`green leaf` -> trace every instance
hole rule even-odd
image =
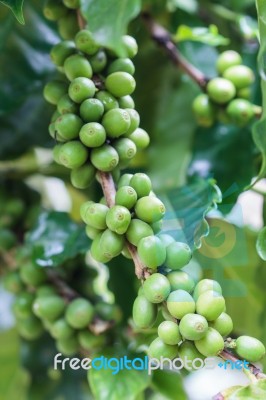
[[[261,399],[265,399],[266,397],[266,379],[261,379],[254,383],[245,387],[243,387],[235,391],[235,392],[228,396],[224,397],[225,400],[248,400]]]
[[[90,241],[86,236],[84,227],[77,224],[70,219],[67,213],[51,211],[52,212],[45,212],[40,215],[37,223],[33,230],[26,235],[26,242],[30,247],[32,251],[32,256],[35,263],[40,266],[45,267],[54,267],[58,266],[67,260],[73,258],[80,253],[84,253],[89,250]]]
[[[42,6],[41,2],[28,1],[25,6],[25,15],[28,22],[26,26],[20,26],[9,12],[0,15],[0,117],[1,129],[0,136],[1,142],[0,159],[10,159],[18,156],[34,146],[48,146],[53,144],[48,132],[48,126],[52,111],[52,107],[45,102],[42,95],[44,83],[54,75],[55,69],[51,62],[49,54],[51,47],[60,40],[54,30],[41,14]]]
[[[187,398],[186,394],[183,388],[181,375],[177,373],[165,371],[166,370],[154,370],[152,378],[152,387],[161,394],[167,397],[167,399],[172,400],[170,399],[186,400]]]
[[[137,396],[147,388],[150,382],[150,377],[146,371],[142,370],[140,371],[132,369],[131,370],[121,369],[117,374],[113,374],[114,371],[110,369],[105,369],[97,370],[93,368],[89,370],[88,377],[91,390],[95,400],[119,400],[124,399],[131,400],[135,400]],[[119,357],[116,351],[112,353],[106,352],[102,355],[105,357],[110,358],[114,356]]]
[[[176,42],[187,41],[189,40],[199,42],[213,46],[228,45],[230,41],[226,38],[220,34],[219,35],[218,29],[215,25],[211,25],[207,28],[208,27],[190,27],[186,25],[180,25],[177,30],[176,35],[175,33],[174,39]]]
[[[265,262],[266,260],[266,227],[265,227],[259,232],[256,244],[256,248],[259,255]]]
[[[259,34],[260,40],[260,48],[258,58],[258,67],[260,74],[261,79],[262,101],[262,115],[259,121],[256,122],[253,126],[252,135],[253,133],[253,139],[257,147],[262,155],[262,163],[260,171],[257,180],[258,180],[265,176],[266,172],[266,134],[265,130],[266,118],[266,67],[265,63],[266,51],[266,4],[264,0],[256,0],[257,11],[258,15]]]
[[[121,57],[126,55],[122,40],[122,35],[126,34],[128,24],[133,18],[137,16],[140,11],[141,4],[141,0],[122,0],[124,1],[116,0],[81,0],[81,10],[83,15],[88,23],[89,28],[98,43],[114,51]]]
[[[189,13],[196,13],[198,9],[198,4],[196,0],[167,0],[167,7],[170,12],[174,12],[176,9],[180,9]]]
[[[170,233],[178,240],[187,242],[191,246],[200,247],[201,243],[201,238],[209,234],[209,228],[205,218],[207,213],[212,209],[217,207],[217,203],[221,201],[221,193],[219,189],[212,180],[207,181],[199,179],[185,186],[167,191],[165,197],[166,202],[172,207],[166,209],[168,210],[164,219],[164,231]],[[177,219],[176,227],[173,227],[173,222]]]
[[[23,4],[24,0],[1,0],[0,2],[2,3],[11,9],[18,21],[22,24],[24,24],[25,23],[22,9],[23,9]]]

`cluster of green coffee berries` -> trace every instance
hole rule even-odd
[[[137,328],[146,329],[151,328],[158,319],[158,310],[161,310],[161,316],[164,320],[158,325],[158,336],[152,342],[147,350],[149,357],[158,359],[162,357],[173,359],[177,357],[191,361],[195,359],[219,355],[226,345],[225,338],[232,332],[233,324],[231,317],[225,311],[225,300],[223,296],[221,287],[217,281],[206,279],[201,280],[195,285],[194,281],[186,272],[173,270],[165,275],[159,273],[155,273],[148,277],[141,288],[133,306],[133,321]],[[228,341],[228,346],[235,351],[237,355],[249,362],[255,362],[261,359],[265,353],[265,347],[259,340],[246,336],[242,336],[237,339]]]
[[[228,124],[234,124],[239,126],[243,126],[247,124],[251,121],[255,114],[257,106],[253,105],[249,100],[250,96],[250,87],[254,80],[254,74],[252,69],[242,64],[242,59],[239,53],[229,50],[220,54],[217,60],[216,67],[220,76],[212,79],[208,83],[206,89],[206,93],[198,95],[193,102],[193,110],[199,125],[206,127],[212,126],[216,120]]]
[[[21,266],[15,270],[9,271],[4,278],[4,287],[15,295],[13,306],[13,311],[16,319],[18,331],[21,337],[29,341],[37,339],[43,335],[44,331],[48,331],[51,336],[55,339],[57,350],[65,355],[73,355],[84,349],[92,354],[104,345],[106,341],[106,333],[95,335],[90,329],[90,325],[94,320],[99,318],[103,321],[115,323],[119,322],[121,317],[121,312],[116,305],[106,303],[97,299],[95,304],[84,295],[76,292],[74,297],[72,293],[60,291],[50,278],[46,268],[37,267],[30,261],[21,260]],[[78,273],[84,282],[89,280],[89,276],[85,276],[87,267],[82,264]],[[62,270],[64,276],[70,268],[67,265],[64,271]],[[87,295],[88,289],[83,287],[83,289]]]
[[[116,58],[110,51],[107,58],[107,52],[96,44],[90,32],[85,29],[80,31],[74,36],[74,41],[66,40],[61,42],[54,46],[51,52],[51,58],[62,75],[60,79],[49,82],[45,87],[44,94],[46,100],[57,107],[52,117],[49,129],[50,134],[58,143],[54,149],[54,157],[55,161],[71,170],[71,181],[74,186],[81,189],[87,188],[95,176],[97,170],[107,172],[127,167],[129,163],[139,149],[143,149],[149,145],[149,135],[139,127],[140,120],[139,115],[134,108],[134,102],[131,96],[135,88],[135,81],[133,76],[135,69],[131,59],[137,52],[137,45],[135,39],[126,35],[123,40],[127,57],[123,58]]]

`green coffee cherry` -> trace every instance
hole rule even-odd
[[[72,356],[76,354],[78,352],[79,348],[79,344],[78,340],[75,336],[71,336],[71,337],[64,339],[60,339],[56,341],[56,346],[58,351],[66,356]]]
[[[93,73],[91,66],[89,62],[84,56],[77,54],[76,55],[72,55],[65,60],[64,65],[64,70],[67,77],[70,81],[74,80],[74,79],[79,77],[88,78],[90,79],[92,77]]]
[[[165,213],[165,207],[163,203],[157,198],[152,196],[147,196],[140,198],[137,202],[135,207],[135,211],[138,218],[148,223],[152,223],[162,219]]]
[[[84,53],[88,54],[89,55],[93,55],[99,50],[99,46],[96,43],[91,32],[85,29],[81,30],[76,34],[75,39],[75,43],[77,48]]]
[[[26,318],[32,315],[32,307],[34,299],[34,295],[32,293],[26,292],[22,292],[17,295],[14,301],[13,306],[13,310],[16,317],[21,319]]]
[[[173,270],[177,270],[183,267],[188,264],[191,259],[192,255],[190,247],[186,244],[181,242],[174,242],[170,244],[169,244],[166,249],[166,259],[165,263],[167,267],[173,269]]]
[[[46,101],[54,105],[57,105],[61,97],[67,93],[67,85],[65,82],[59,81],[50,81],[45,85],[43,94]]]
[[[58,20],[58,30],[61,37],[66,40],[72,40],[75,36],[78,31],[79,31],[79,27],[76,13],[75,12],[71,12],[66,15],[62,17]]]
[[[62,144],[58,144],[54,146],[53,151],[53,157],[54,161],[58,164],[61,164],[60,157],[60,153],[62,146]]]
[[[251,94],[251,90],[250,86],[243,88],[237,91],[237,96],[238,98],[242,98],[246,100],[250,100]]]
[[[93,239],[92,244],[90,249],[92,257],[97,261],[102,263],[106,263],[110,261],[111,259],[110,257],[106,257],[106,255],[104,255],[100,246],[100,242],[102,234],[103,233],[100,233]]]
[[[91,156],[91,161],[92,163],[95,167],[96,168],[101,171],[108,172],[112,171],[118,164],[119,160],[119,157],[117,151],[111,146],[107,144],[104,144],[104,145],[98,148],[96,148],[92,149]]]
[[[237,90],[244,88],[252,84],[254,80],[254,74],[251,68],[248,67],[243,65],[236,65],[238,66],[233,66],[225,70],[224,74],[223,72],[223,76],[226,80],[227,79],[233,83]]]
[[[70,175],[71,182],[74,187],[80,189],[85,189],[90,186],[90,185],[94,179],[96,171],[93,165],[89,163],[86,164],[76,169],[72,169]]]
[[[164,301],[169,296],[170,290],[170,285],[166,277],[163,275],[159,273],[155,273],[155,274],[150,275],[145,281],[143,285],[143,292],[146,298],[152,303],[160,303]]]
[[[80,209],[81,217],[84,222],[94,228],[102,230],[107,228],[106,221],[107,211],[108,213],[109,209],[106,205],[89,201],[88,201],[81,206],[81,211]]]
[[[105,81],[105,84],[108,91],[113,95],[117,97],[120,97],[132,94],[135,89],[136,85],[135,79],[129,73],[125,72],[115,72],[109,75],[108,75]]]
[[[128,58],[118,58],[109,65],[108,70],[108,74],[111,74],[115,72],[126,72],[130,74],[130,75],[134,75],[135,71],[135,67],[132,61]]]
[[[96,73],[100,73],[106,66],[107,62],[107,58],[106,53],[102,50],[100,50],[94,55],[89,58],[90,63],[95,74]]]
[[[159,337],[152,341],[147,351],[149,358],[154,358],[160,360],[161,357],[172,359],[176,357],[178,353],[178,346],[176,345],[171,345],[165,344]]]
[[[215,329],[223,336],[227,336],[232,332],[233,328],[233,322],[230,316],[224,312],[222,312],[217,319],[209,323],[210,327],[211,327]]]
[[[138,150],[142,150],[149,146],[150,140],[149,136],[147,132],[141,128],[137,128],[129,137],[135,144]]]
[[[95,96],[97,99],[101,101],[104,107],[105,112],[106,112],[112,109],[120,107],[116,99],[112,94],[107,91],[102,90],[98,92],[97,92]]]
[[[141,239],[152,236],[153,232],[152,228],[148,224],[141,220],[137,219],[132,219],[126,233],[127,240],[135,246],[139,246],[138,245]]]
[[[228,50],[221,53],[217,59],[216,64],[216,68],[218,72],[218,73],[222,75],[227,69],[233,66],[242,64],[242,58],[238,52],[232,50]]]
[[[133,175],[134,174],[123,174],[119,180],[118,183],[118,189],[119,189],[124,186],[129,186],[129,183]]]
[[[208,328],[208,322],[203,316],[189,313],[184,316],[181,320],[179,326],[180,332],[183,337],[184,338],[188,340],[198,340],[205,336],[207,332]]]
[[[80,4],[79,0],[63,0],[63,4],[68,8],[71,9],[75,9],[79,8]]]
[[[167,306],[168,310],[172,316],[178,319],[180,319],[184,317],[184,315],[195,312],[196,305],[191,295],[187,292],[181,289],[171,292],[167,299]]]
[[[137,54],[138,50],[138,46],[136,41],[133,37],[128,35],[124,35],[122,38],[123,43],[125,48],[126,54],[127,52],[127,57],[132,58]]]
[[[131,220],[131,215],[128,209],[122,206],[114,206],[108,210],[106,217],[106,223],[109,229],[121,235],[125,233],[127,230]]]
[[[132,259],[132,255],[131,255],[130,251],[129,251],[127,246],[124,246],[124,247],[121,253],[124,257],[128,259]]]
[[[127,109],[131,108],[131,109],[135,108],[135,104],[134,101],[131,96],[127,95],[127,96],[120,97],[118,101],[119,103],[119,107],[123,109]]]
[[[80,114],[82,118],[85,122],[98,122],[102,117],[104,112],[104,108],[103,103],[99,100],[94,98],[90,98],[83,101],[80,107]]]
[[[126,137],[128,137],[139,127],[140,121],[140,117],[137,111],[131,108],[126,108],[126,111],[129,113],[130,117],[130,125],[126,133],[125,134]]]
[[[78,298],[74,300],[67,306],[65,317],[68,324],[72,327],[76,329],[82,329],[88,326],[88,324],[92,321],[94,314],[94,310],[92,304],[87,300],[82,298]]]
[[[41,336],[43,334],[44,330],[42,322],[37,318],[35,316],[31,316],[27,318],[22,320],[18,320],[17,327],[19,335],[25,339],[26,340],[35,340]]]
[[[114,138],[116,138],[124,134],[128,129],[130,125],[130,116],[127,111],[119,108],[114,108],[116,109],[109,110],[104,116],[102,120],[102,123],[109,137]]]
[[[53,47],[50,53],[51,58],[53,62],[56,66],[62,67],[66,58],[70,56],[75,53],[75,46],[73,42],[71,41],[61,41]]]
[[[195,287],[193,294],[194,299],[197,300],[200,295],[205,292],[209,290],[215,291],[216,292],[222,294],[222,289],[220,285],[217,281],[209,279],[204,279],[200,281],[199,281]]]
[[[164,246],[158,237],[154,236],[149,236],[141,239],[138,244],[137,249],[138,247],[138,253],[141,260],[148,268],[155,268],[163,264],[165,260],[166,256],[166,251]]]
[[[184,362],[184,368],[185,368],[189,371],[196,370],[199,365],[197,361],[197,359],[203,360],[204,362],[204,358],[202,354],[198,351],[193,342],[188,341],[184,341],[179,347],[178,352],[179,356]]]
[[[58,118],[57,119],[55,123],[55,128],[58,133],[60,137],[67,141],[70,140],[77,138],[79,134],[79,132],[83,124],[82,120],[75,114],[70,113],[68,114],[64,114],[62,115]]]
[[[78,107],[76,103],[72,101],[68,94],[64,94],[60,99],[57,105],[57,107],[59,114],[56,119],[62,114],[67,114],[71,113],[72,114],[76,114],[78,111]]]
[[[21,280],[27,285],[36,287],[43,283],[47,280],[47,275],[44,269],[34,265],[32,263],[28,262],[21,266],[20,271]]]
[[[109,229],[106,229],[102,234],[99,243],[99,247],[101,248],[103,256],[109,259],[113,258],[119,255],[123,249],[125,244],[125,240],[123,236],[116,233]]]
[[[138,328],[145,329],[152,327],[156,320],[157,316],[157,306],[149,301],[148,300],[144,295],[139,295],[135,300],[133,306],[133,320],[135,324]]]
[[[127,138],[120,138],[112,143],[113,146],[116,150],[119,156],[119,161],[123,163],[124,162],[129,162],[135,155],[137,151],[136,146],[134,143],[134,142]]]
[[[120,322],[122,317],[122,312],[120,307],[116,304],[112,304],[104,302],[97,302],[96,307],[95,305],[95,310],[97,314],[98,315],[102,318],[107,321],[113,321]]]
[[[171,291],[182,289],[190,293],[191,293],[195,285],[194,281],[186,272],[182,271],[173,271],[167,274],[167,279],[168,279],[171,286]]]
[[[12,293],[16,294],[22,291],[23,287],[23,283],[20,277],[20,274],[16,271],[11,271],[4,275],[3,280],[4,288]]]
[[[222,337],[219,332],[212,328],[208,328],[208,330],[205,336],[201,339],[194,342],[196,347],[198,351],[206,357],[209,357],[218,355],[224,348],[224,342]]]
[[[165,319],[163,320],[170,321],[177,323],[175,322],[177,322],[176,318],[175,318],[171,315],[166,307],[161,307],[161,311],[162,317]]]
[[[47,0],[45,3],[43,11],[45,18],[51,21],[56,21],[67,14],[67,10],[63,5],[61,2],[52,0]]]
[[[88,157],[88,151],[84,145],[78,141],[71,141],[69,142],[64,144],[60,147],[58,157],[60,164],[61,164],[68,168],[73,169],[81,167],[86,161]]]
[[[258,339],[248,336],[241,336],[236,339],[236,346],[235,350],[238,355],[242,358],[250,362],[256,362],[260,360],[265,354],[265,347],[262,342],[261,343]]]
[[[160,231],[161,233],[163,221],[162,220],[158,220],[160,221],[155,222],[150,225],[154,233],[154,234],[158,234]]]
[[[196,303],[196,310],[198,314],[200,314],[205,317],[208,321],[215,321],[224,310],[225,304],[225,300],[223,296],[219,293],[215,292],[211,290],[208,290],[200,295],[197,300]]]
[[[45,297],[37,297],[33,304],[33,311],[35,315],[42,319],[48,320],[49,321],[53,321],[59,318],[63,313],[65,309],[65,301],[59,296],[53,295],[55,296]]]
[[[48,284],[40,286],[39,286],[36,291],[36,297],[44,297],[48,296],[55,295],[57,294],[56,289],[52,286]]]
[[[203,126],[208,127],[212,125],[214,123],[215,119],[215,108],[213,104],[211,102],[208,95],[204,94],[199,94],[194,100],[192,106],[192,108],[199,124]]]
[[[233,99],[229,104],[226,109],[226,112],[232,122],[237,125],[242,126],[246,125],[254,116],[254,111],[253,106],[248,100],[242,99]]]
[[[139,199],[140,198],[146,196],[148,196],[150,193],[152,186],[150,178],[145,174],[143,173],[137,173],[135,174],[134,174],[130,181],[130,186],[134,188],[137,193]]]
[[[162,242],[165,246],[166,247],[170,244],[174,242],[175,242],[175,240],[171,235],[167,234],[159,234],[158,236]]]
[[[92,80],[87,78],[82,77],[78,77],[78,78],[73,79],[69,87],[69,96],[73,101],[77,103],[81,103],[88,98],[90,98],[94,96],[96,89],[94,84]]]
[[[53,338],[58,339],[66,339],[72,336],[73,336],[74,332],[75,332],[73,328],[68,324],[64,318],[61,318],[54,322],[51,326],[50,332]]]
[[[182,339],[182,338],[179,331],[179,328],[176,322],[168,321],[164,321],[159,325],[158,330],[158,335],[161,340],[166,344],[171,345],[176,345],[183,340]]]
[[[78,341],[80,345],[82,348],[91,352],[91,351],[103,346],[105,342],[105,337],[106,336],[102,335],[95,336],[92,334],[87,330],[83,330],[78,333]]]
[[[118,205],[123,206],[130,210],[132,208],[133,208],[137,200],[137,194],[135,190],[130,186],[124,186],[117,190],[115,197],[115,204]]]
[[[230,80],[222,78],[214,78],[208,83],[207,88],[207,92],[210,98],[215,102],[219,104],[224,104],[228,102],[234,97],[236,93],[236,89],[232,82]]]
[[[82,126],[82,127],[79,134],[81,142],[88,147],[93,147],[91,148],[98,147],[102,145],[103,145],[106,139],[106,133],[104,127],[100,124],[96,122],[91,122]]]
[[[102,232],[102,231],[92,227],[88,225],[87,225],[85,229],[86,233],[86,234],[89,238],[93,240],[94,239],[95,239],[98,234]]]

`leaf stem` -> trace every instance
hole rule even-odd
[[[142,15],[147,28],[150,33],[152,38],[157,44],[163,48],[174,64],[184,71],[188,75],[197,83],[200,88],[204,91],[209,80],[202,72],[190,63],[188,61],[180,52],[177,48],[171,37],[170,33],[164,28],[156,22],[153,19],[150,14],[145,12]]]

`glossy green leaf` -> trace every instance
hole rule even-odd
[[[119,400],[124,399],[131,400],[135,400],[137,396],[147,388],[150,382],[150,377],[147,371],[131,369],[132,370],[122,369],[116,374],[110,369],[102,369],[98,370],[91,368],[88,373],[88,380],[95,400]],[[114,357],[119,357],[117,352],[102,353],[99,355],[109,358]],[[134,356],[130,357],[127,357],[133,360]],[[117,364],[113,362],[113,366]]]
[[[266,117],[266,66],[265,62],[266,56],[266,4],[264,0],[256,0],[256,4],[257,8],[259,29],[260,47],[258,58],[258,66],[260,74],[261,79],[262,101],[262,115],[259,121],[254,124],[252,133],[253,135],[253,139],[262,156],[262,163],[260,171],[257,180],[264,177],[266,173],[266,135],[265,131]]]
[[[187,398],[186,394],[183,388],[181,375],[178,373],[171,372],[164,370],[156,370],[153,372],[152,383],[152,387],[158,392],[163,395],[168,399],[186,400]]]
[[[256,244],[257,251],[260,257],[265,261],[266,261],[266,229],[265,227],[259,232]]]
[[[195,246],[197,248],[201,246],[201,238],[205,236],[209,233],[209,227],[205,218],[207,213],[212,209],[217,207],[217,203],[222,202],[221,193],[219,189],[212,180],[208,181],[200,179],[185,186],[167,191],[165,197],[167,203],[169,203],[169,207],[164,219],[164,229],[166,233],[168,232],[174,236],[178,240],[187,242],[191,247]],[[179,222],[174,228],[172,223],[176,220]]]
[[[174,38],[176,42],[186,41],[187,40],[199,42],[207,44],[213,46],[228,45],[230,40],[219,34],[217,27],[214,25],[210,25],[208,28],[204,27],[190,27],[186,25],[180,25],[178,28]]]
[[[81,0],[81,10],[83,15],[88,23],[89,28],[93,33],[95,38],[98,43],[111,49],[117,53],[120,57],[125,56],[125,50],[122,41],[122,37],[127,31],[127,25],[133,18],[137,16],[140,11],[141,4],[140,0],[122,0],[124,1],[116,0],[96,0],[98,1],[90,0]]]
[[[67,213],[51,211],[52,212],[45,212],[40,215],[37,223],[33,230],[26,235],[26,243],[31,247],[33,260],[38,265],[44,267],[54,267],[58,266],[67,260],[73,258],[79,254],[88,251],[90,242],[85,233],[84,227],[77,224],[70,219]]]
[[[41,13],[42,8],[40,2],[29,1],[25,5],[25,15],[28,23],[24,26],[18,25],[12,15],[2,7],[4,12],[0,15],[0,122],[1,126],[0,133],[1,146],[0,151],[0,160],[17,157],[33,146],[47,146],[52,143],[48,130],[49,121],[53,108],[44,101],[42,93],[45,82],[54,75],[55,69],[51,62],[49,54],[52,45],[58,42],[59,38],[50,24],[44,18]]]
[[[1,0],[0,3],[2,3],[11,9],[18,21],[22,24],[24,24],[25,23],[23,13],[23,4],[24,0]]]

